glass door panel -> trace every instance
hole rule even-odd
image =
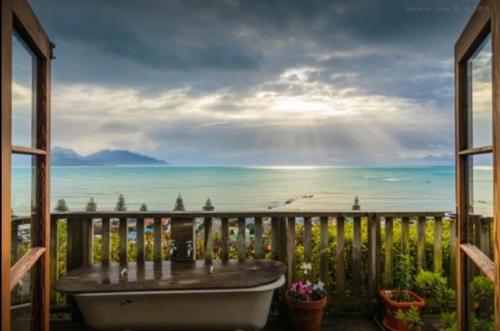
[[[12,129],[12,145],[37,148],[36,133],[37,95],[36,91],[37,75],[37,57],[24,41],[20,35],[14,31],[12,38]]]

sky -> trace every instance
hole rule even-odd
[[[56,58],[53,62],[52,145],[71,148],[83,155],[104,148],[125,149],[154,156],[178,165],[440,165],[453,163],[454,143],[454,117],[453,50],[457,39],[477,3],[472,0],[356,0],[294,1],[290,0],[108,1],[30,0],[31,4],[56,47]]]

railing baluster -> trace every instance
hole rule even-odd
[[[278,252],[279,242],[278,244],[279,236],[278,232],[279,230],[278,223],[279,221],[277,217],[272,217],[271,222],[271,229],[272,257],[273,260],[278,260]]]
[[[337,232],[336,255],[336,294],[337,300],[343,301],[345,294],[345,261],[344,257],[345,245],[345,220],[343,216],[339,216],[336,220],[337,226]]]
[[[306,217],[304,220],[304,262],[308,264],[312,262],[312,239],[311,235],[312,227],[312,221],[311,217]],[[309,274],[305,276],[310,280],[312,275],[310,271]]]
[[[213,239],[212,222],[212,218],[210,217],[205,217],[204,220],[204,259],[206,263],[211,263],[212,261],[213,247]]]
[[[384,283],[386,288],[392,288],[393,284],[393,217],[385,217],[385,256],[384,279]]]
[[[221,230],[222,234],[221,235],[222,239],[221,248],[221,257],[223,261],[228,261],[229,257],[229,221],[227,217],[223,217],[221,220]]]
[[[286,237],[287,245],[287,260],[288,264],[287,266],[288,278],[289,284],[294,280],[295,270],[295,217],[288,217],[287,222],[287,239]]]
[[[244,261],[246,258],[246,222],[245,217],[242,217],[238,218],[238,257],[239,261]]]
[[[409,234],[410,218],[407,216],[403,216],[402,219],[402,230],[401,241],[402,253],[404,254],[408,254],[409,252]]]
[[[320,278],[325,285],[327,285],[329,276],[328,263],[328,231],[329,217],[321,217],[320,220]]]
[[[154,245],[154,262],[157,263],[161,263],[162,259],[162,221],[161,217],[156,217],[154,220],[154,228],[153,232],[154,239],[153,237]],[[174,222],[173,218],[171,222]]]
[[[256,259],[262,259],[264,258],[263,245],[263,222],[262,217],[256,217],[255,220],[255,253]]]
[[[425,268],[425,235],[426,217],[424,216],[420,216],[418,217],[417,228],[417,271]]]
[[[103,218],[102,221],[102,237],[101,258],[101,263],[104,264],[109,264],[110,260],[110,218]]]
[[[456,229],[456,224],[455,219],[451,218],[449,220],[450,226],[449,224],[450,230],[450,286],[453,288],[457,287],[456,286],[456,250],[457,246]]]
[[[353,218],[353,242],[352,259],[353,281],[353,297],[359,300],[361,292],[361,217],[357,216]]]
[[[83,253],[82,249],[83,245],[83,223],[81,219],[77,218],[69,218],[67,221],[67,260],[67,271],[71,271],[83,265]]]
[[[82,247],[82,265],[92,265],[93,245],[93,221],[92,217],[87,219],[82,219],[83,224],[82,225],[82,234],[83,238]]]
[[[434,262],[434,272],[441,274],[442,270],[442,217],[439,216],[434,218],[434,258],[433,256]]]
[[[58,217],[51,217],[51,228],[50,257],[51,281],[51,296],[50,300],[51,304],[56,304],[56,291],[53,290],[53,285],[58,276],[57,272],[58,268],[58,246],[59,242],[58,229]]]
[[[374,301],[376,296],[377,288],[377,282],[376,273],[377,265],[376,242],[376,223],[378,222],[376,214],[370,214],[368,221],[368,283],[369,305],[371,310],[373,309]]]
[[[127,246],[128,238],[128,219],[126,218],[120,218],[119,223],[119,263],[122,265],[126,265],[128,261]]]
[[[145,262],[145,239],[144,235],[145,225],[145,219],[143,218],[137,218],[136,221],[136,228],[137,258],[137,264],[144,264]]]

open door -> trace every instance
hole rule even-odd
[[[459,330],[488,330],[494,325],[495,330],[500,331],[500,135],[500,0],[482,0],[455,45],[456,123],[456,184],[458,253],[457,258],[457,321]],[[484,226],[489,227],[490,236],[479,236],[477,229]]]
[[[50,213],[49,195],[50,145],[50,63],[52,56],[52,45],[26,0],[1,0],[1,145],[2,161],[1,165],[2,215],[1,233],[2,237],[2,314],[1,319],[2,331],[15,330],[49,330],[49,305],[50,271],[49,267]]]

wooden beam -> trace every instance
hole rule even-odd
[[[109,264],[110,262],[110,218],[102,218],[102,237],[101,258],[101,263],[104,264]]]
[[[353,295],[355,298],[359,298],[361,293],[361,253],[362,255],[361,248],[361,217],[354,217],[353,232],[353,237],[352,260],[353,284]]]
[[[144,238],[145,232],[145,219],[143,218],[137,218],[136,221],[136,230],[137,236],[136,234],[137,250],[137,263],[140,264],[144,264],[145,262],[145,236]]]
[[[296,233],[295,224],[295,217],[289,217],[287,220],[286,247],[287,245],[287,261],[288,263],[287,267],[288,277],[287,276],[289,284],[294,280],[295,276],[295,237]]]
[[[329,273],[328,262],[328,239],[329,233],[328,234],[329,217],[321,217],[320,220],[320,279],[325,285],[328,284]]]
[[[238,257],[239,261],[244,261],[246,258],[246,221],[245,217],[242,217],[238,219]]]
[[[461,244],[460,247],[461,249],[476,266],[480,269],[482,273],[493,281],[495,281],[495,267],[494,262],[492,262],[486,254],[480,250],[477,246],[470,244]]]
[[[480,147],[470,148],[463,150],[459,151],[458,154],[463,156],[466,155],[476,155],[481,154],[492,153],[493,149],[492,145],[488,145],[490,146],[484,146]]]
[[[208,217],[207,216],[204,220],[204,259],[207,264],[211,263],[212,261],[213,247],[213,237],[212,218]]]
[[[336,297],[338,301],[343,301],[345,297],[345,220],[343,216],[339,216],[336,220],[337,226],[337,232],[336,255]]]
[[[500,0],[491,0],[492,27],[493,59],[493,123],[494,175],[494,212],[493,235],[494,239],[493,247],[494,265],[496,275],[495,282],[494,310],[495,322],[495,330],[500,330],[500,128],[500,39]]]
[[[224,261],[228,261],[229,257],[229,221],[227,217],[223,217],[221,220],[221,232],[222,232],[221,236],[222,240],[221,247],[221,259]]]
[[[441,274],[442,272],[442,218],[437,216],[434,220],[434,272]]]
[[[35,264],[39,259],[46,251],[44,247],[35,247],[30,249],[27,253],[16,262],[12,268],[10,274],[10,283],[9,287],[11,291],[18,283],[22,278]]]
[[[384,252],[385,254],[384,265],[385,263],[384,272],[384,282],[385,288],[393,288],[393,274],[394,272],[393,267],[394,263],[393,258],[393,218],[389,217],[385,219],[385,248]]]
[[[128,218],[121,218],[119,221],[119,261],[120,265],[127,265],[128,261]]]
[[[162,219],[160,218],[155,218],[154,221],[153,237],[154,247],[154,262],[157,263],[161,263],[162,259]]]

